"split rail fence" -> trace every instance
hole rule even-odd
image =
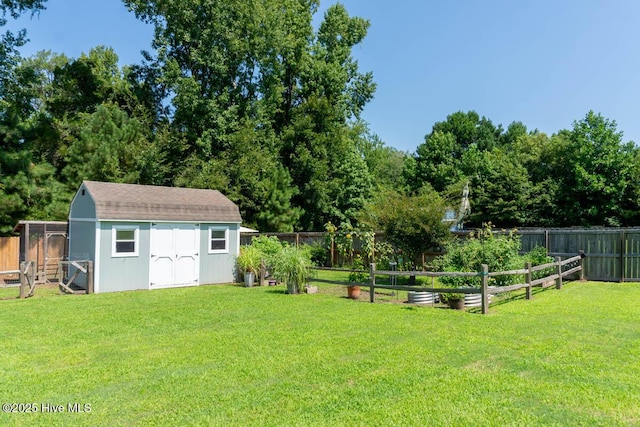
[[[571,228],[522,228],[515,231],[522,241],[522,253],[526,253],[538,246],[544,247],[549,255],[553,257],[559,256],[564,258],[572,256],[580,251],[584,251],[587,256],[583,266],[585,275],[588,280],[626,282],[640,282],[640,227],[618,228],[609,228],[595,227],[589,228],[573,227]],[[325,237],[324,233],[300,232],[296,233],[241,233],[241,244],[249,244],[253,236],[267,235],[277,237],[292,244],[313,243],[322,243]],[[443,252],[434,251],[423,254],[426,263]],[[464,231],[454,232],[460,239],[468,236],[470,231]],[[384,241],[384,234],[376,234],[376,241]],[[354,242],[354,249],[359,250],[357,238]]]
[[[58,268],[56,274],[60,291],[64,293],[71,293],[75,294],[84,293],[94,293],[93,272],[93,261],[83,260],[85,261],[59,261]],[[0,287],[19,287],[19,298],[23,299],[33,296],[38,282],[37,278],[36,263],[32,259],[31,261],[21,262],[19,270],[10,270],[0,271]]]
[[[36,283],[36,279],[35,264],[32,260],[27,262],[21,262],[18,270],[10,270],[0,271],[0,285],[3,287],[13,287],[11,288],[19,287],[19,298],[23,299],[34,295]]]
[[[311,282],[326,283],[347,286],[356,286],[369,287],[371,303],[375,302],[375,289],[384,289],[436,293],[481,294],[481,308],[482,314],[487,314],[489,307],[489,295],[525,289],[526,293],[526,299],[532,299],[532,288],[537,287],[549,287],[555,285],[556,289],[562,289],[564,277],[578,274],[580,280],[584,280],[583,268],[584,252],[564,260],[557,256],[554,262],[533,267],[529,261],[523,269],[497,272],[489,272],[487,264],[483,264],[481,272],[444,272],[376,270],[376,264],[372,263],[369,271],[370,283],[358,283],[316,278],[309,279]],[[405,276],[428,277],[479,277],[481,281],[481,287],[450,288],[442,287],[432,287],[386,284],[376,283],[376,276],[385,276],[392,277]],[[504,276],[515,275],[524,276],[524,283],[494,287],[489,286],[490,277]],[[553,268],[553,274],[541,278],[533,279],[533,273]],[[325,268],[319,267],[315,270],[324,270],[350,272],[355,270]],[[363,270],[359,272],[367,272]]]

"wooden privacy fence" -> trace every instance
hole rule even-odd
[[[19,270],[20,237],[0,237],[0,271]]]
[[[487,314],[489,306],[489,295],[525,289],[526,293],[526,299],[532,299],[532,287],[546,287],[555,285],[556,289],[561,289],[565,277],[576,274],[583,280],[583,260],[586,254],[580,253],[579,255],[563,260],[557,256],[554,262],[533,267],[530,262],[526,263],[523,269],[497,272],[489,272],[486,264],[482,264],[482,272],[441,272],[376,270],[375,262],[371,264],[369,273],[370,283],[359,283],[313,278],[309,281],[349,286],[358,286],[369,287],[370,293],[370,302],[375,302],[375,289],[386,289],[437,293],[480,294],[482,314]],[[382,276],[391,277],[405,276],[440,277],[480,277],[482,286],[478,287],[453,288],[376,284],[376,276]],[[491,277],[504,276],[516,275],[525,277],[524,283],[505,286],[489,287],[489,281]],[[541,271],[552,268],[554,273],[542,278],[533,279],[533,273]],[[324,270],[352,272],[355,270],[342,269],[316,268],[316,270]]]
[[[584,274],[589,280],[606,281],[617,281],[621,282],[640,281],[640,228],[563,228],[553,229],[524,229],[516,231],[521,239],[523,252],[527,252],[537,246],[545,247],[549,255],[565,257],[583,250],[587,256],[584,265]]]

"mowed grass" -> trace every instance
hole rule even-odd
[[[64,405],[65,413],[0,413],[0,425],[100,425],[379,426],[510,426],[627,426],[640,425],[640,284],[572,283],[559,290],[538,291],[533,300],[516,300],[492,307],[489,316],[437,308],[349,300],[331,287],[321,285],[321,294],[285,295],[283,286],[265,287],[216,286],[76,296],[50,296],[0,301],[0,400],[5,403]],[[91,413],[69,413],[68,403],[90,404]]]

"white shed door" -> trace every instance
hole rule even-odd
[[[152,224],[150,240],[151,244],[150,275],[150,288],[198,285],[199,259],[199,226],[195,224]]]

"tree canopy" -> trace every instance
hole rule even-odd
[[[117,53],[109,46],[97,46],[76,58],[46,51],[21,59],[18,48],[28,41],[26,32],[2,34],[0,49],[0,234],[10,234],[18,219],[65,220],[72,195],[83,179],[219,189],[239,205],[246,224],[264,231],[321,230],[328,223],[357,227],[362,220],[392,234],[404,233],[404,244],[416,238],[415,247],[440,241],[444,209],[458,207],[463,186],[469,184],[471,213],[466,219],[469,228],[491,222],[499,226],[637,225],[640,213],[640,152],[634,143],[626,141],[614,121],[593,112],[549,136],[515,121],[505,128],[474,111],[457,111],[432,126],[413,154],[387,146],[361,117],[376,88],[372,72],[361,70],[352,50],[365,39],[370,23],[366,19],[350,15],[342,4],[334,4],[316,21],[319,0],[124,0],[125,5],[140,19],[154,26],[153,52],[145,52],[143,63],[120,66]],[[20,15],[44,9],[46,0],[5,0],[0,3],[0,27]],[[422,237],[408,234],[408,230],[421,230]]]

